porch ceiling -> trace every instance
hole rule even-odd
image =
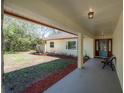
[[[87,35],[92,37],[97,34],[98,35],[100,35],[103,31],[105,35],[106,34],[112,34],[118,20],[119,15],[122,10],[122,0],[4,0],[5,2],[4,7],[5,9],[18,14],[32,18],[46,23],[51,25],[56,26],[63,29],[74,33],[81,32]],[[94,10],[95,14],[95,15],[94,19],[90,20],[88,19],[87,15],[89,8],[91,8]]]

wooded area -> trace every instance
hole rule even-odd
[[[22,51],[35,50],[37,44],[39,44],[44,45],[45,41],[42,39],[45,38],[47,36],[54,34],[56,34],[60,32],[54,29],[43,26],[29,22],[28,22],[24,20],[19,19],[8,16],[5,15],[4,18],[3,30],[4,34],[4,50],[8,52],[17,52]]]

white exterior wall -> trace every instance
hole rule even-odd
[[[77,49],[73,50],[74,49],[66,49],[66,43],[69,41],[76,41],[76,45],[77,43],[77,39],[63,39],[59,40],[48,40],[46,43],[46,50],[47,52],[51,52],[59,54],[63,54],[70,55],[77,56]],[[50,42],[54,42],[54,48],[50,48]]]
[[[46,43],[46,50],[45,48],[46,52],[51,52],[59,54],[64,54],[76,56],[78,55],[77,47],[76,50],[70,49],[66,49],[66,43],[69,41],[76,41],[76,45],[77,43],[77,39],[63,39],[59,40],[48,40]],[[92,54],[94,54],[93,49],[94,51],[94,47],[93,43],[94,43],[93,39],[89,38],[83,38],[83,54],[85,55],[86,53],[89,57],[93,58],[94,55]],[[50,42],[54,42],[54,48],[50,48]]]
[[[116,59],[116,64],[115,65],[118,76],[121,84],[122,90],[123,88],[123,24],[122,26],[123,22],[123,16],[122,13],[119,19],[118,23],[115,30],[113,34],[113,55],[115,55],[117,60]]]
[[[90,38],[84,38],[83,41],[83,47],[84,51],[83,49],[83,54],[86,55],[86,54],[91,58],[95,57],[94,56],[94,39]]]

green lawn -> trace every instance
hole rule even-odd
[[[7,73],[5,73],[5,93],[9,93],[11,90],[11,88],[15,88],[14,89],[13,93],[21,93],[21,91],[23,91],[26,87],[35,82],[42,79],[51,74],[56,72],[57,71],[62,69],[66,67],[67,67],[68,64],[73,63],[77,63],[71,60],[63,59],[55,59],[48,62],[44,63],[42,63],[30,66],[17,70],[12,71]],[[18,62],[24,61],[23,57],[25,56],[20,56],[20,58],[17,54],[16,56],[14,55],[16,58],[16,62],[18,66],[19,63]],[[37,60],[35,61],[36,60],[32,61],[37,63]],[[9,57],[13,57],[13,55],[9,56]],[[17,55],[19,57],[16,57]],[[9,55],[5,55],[7,56]],[[8,57],[6,57],[4,57],[6,58]],[[31,63],[30,61],[29,63]]]

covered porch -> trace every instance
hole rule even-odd
[[[84,64],[84,69],[78,69],[78,68],[69,74],[52,86],[42,93],[122,93],[122,91],[120,85],[119,80],[117,76],[116,72],[111,71],[111,69],[107,67],[104,69],[102,69],[102,64],[100,59],[94,59],[96,58],[92,59],[88,61]]]
[[[112,0],[106,1],[108,0],[104,0],[100,1],[97,5],[98,0],[94,0],[93,2],[82,0],[68,1],[64,0],[60,0],[56,1],[56,0],[51,1],[47,0],[37,0],[36,2],[33,0],[25,0],[27,1],[21,0],[5,0],[4,9],[4,13],[13,16],[26,20],[42,25],[44,25],[61,31],[68,32],[74,34],[78,36],[78,68],[56,83],[43,92],[44,93],[122,93],[123,81],[122,77],[123,77],[122,72],[123,66],[122,68],[123,63],[122,50],[122,11],[121,0],[120,1],[114,0],[114,3]],[[112,47],[113,45],[113,47],[112,51],[114,56],[116,56],[117,60],[117,64],[115,64],[116,71],[111,71],[111,69],[106,67],[105,69],[102,69],[102,65],[101,60],[94,58],[93,58],[85,63],[83,63],[84,50],[83,48],[84,44],[83,39],[86,37],[92,38],[94,42],[96,38],[97,39],[109,38],[113,39]],[[94,19],[88,19],[87,13],[89,12],[88,10],[91,6],[94,8],[96,15]],[[95,56],[95,43],[93,43],[92,46],[86,46],[90,48],[90,47],[94,49],[91,55]]]

